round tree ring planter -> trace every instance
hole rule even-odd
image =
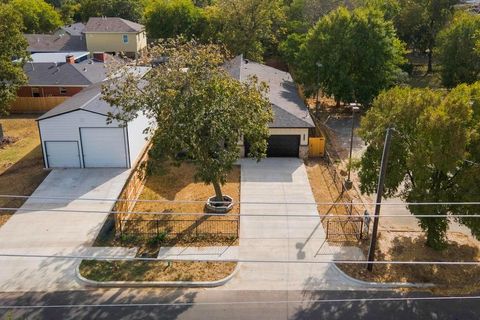
[[[207,199],[206,208],[208,212],[222,214],[228,213],[234,206],[233,199],[233,198],[227,195],[223,195],[223,202],[219,203],[220,202],[216,201],[216,196],[213,196]]]

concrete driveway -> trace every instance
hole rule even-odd
[[[129,171],[124,169],[54,169],[31,196],[38,197],[67,197],[75,200],[50,200],[30,198],[20,209],[31,209],[35,211],[17,211],[0,230],[0,253],[17,254],[61,255],[129,255],[133,254],[130,249],[114,248],[90,248],[107,217],[108,213],[55,212],[42,211],[46,209],[55,209],[99,211],[110,211],[114,203],[110,201],[85,201],[77,199],[84,198],[96,198],[109,199],[118,197],[129,175]],[[75,280],[74,272],[79,260],[37,258],[14,258],[0,257],[0,291],[31,291],[70,290],[82,288]]]
[[[230,290],[240,289],[245,290],[303,290],[326,289],[347,289],[358,288],[357,284],[350,281],[334,267],[330,264],[306,263],[304,261],[330,261],[334,259],[364,259],[360,249],[332,247],[326,243],[324,230],[317,212],[305,167],[301,160],[292,158],[268,158],[259,163],[245,159],[241,161],[241,202],[255,202],[241,205],[241,215],[239,258],[253,260],[285,260],[294,261],[298,263],[242,263],[236,276],[222,288]],[[248,213],[262,216],[246,216]]]

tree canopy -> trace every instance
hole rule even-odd
[[[384,141],[385,131],[388,127],[395,127],[392,140],[385,185],[385,197],[392,197],[398,195],[407,202],[435,202],[472,201],[480,192],[480,130],[480,82],[470,86],[462,85],[447,93],[430,89],[394,88],[379,95],[362,121],[359,133],[368,145],[367,149],[360,162],[361,191],[370,194],[375,193]],[[426,233],[427,245],[438,250],[445,246],[449,219],[440,218],[419,218],[419,224]],[[411,205],[407,208],[414,214],[452,215],[473,213],[476,208],[442,205],[420,206]],[[475,237],[480,240],[480,224],[473,218],[455,219],[470,228]]]
[[[63,24],[60,16],[53,6],[47,3],[43,0],[8,0],[6,3],[19,13],[22,18],[25,32],[28,33],[47,33],[56,30]]]
[[[102,16],[113,17],[118,17],[136,22],[140,21],[143,15],[143,1],[135,0],[79,0],[80,5],[79,14],[83,21],[87,21],[91,17],[98,17]]]
[[[13,99],[15,99],[18,88],[28,80],[23,72],[23,62],[13,62],[12,59],[19,59],[24,62],[29,56],[26,50],[28,45],[26,40],[23,36],[22,31],[23,27],[22,18],[18,12],[8,5],[0,4],[0,93],[0,115],[4,115],[8,113],[8,108]]]
[[[450,88],[462,83],[472,83],[478,80],[480,72],[480,52],[477,47],[480,39],[480,18],[478,15],[465,12],[459,12],[449,26],[440,32],[437,43],[438,61],[441,66],[441,72],[442,82],[445,86]]]
[[[259,160],[265,156],[269,133],[268,124],[272,119],[271,106],[265,94],[267,89],[266,84],[257,82],[255,78],[245,82],[240,82],[231,77],[222,67],[226,56],[218,45],[202,45],[192,41],[168,40],[151,49],[150,56],[157,57],[165,57],[164,62],[155,67],[142,79],[137,79],[134,74],[124,71],[124,75],[116,81],[105,86],[103,91],[105,100],[114,106],[121,106],[123,111],[114,117],[124,120],[135,118],[140,111],[145,114],[155,123],[148,129],[153,135],[153,144],[150,154],[149,169],[158,170],[166,160],[176,163],[186,160],[192,160],[196,167],[196,179],[214,185],[217,201],[223,201],[221,187],[226,181],[227,174],[240,156],[239,141],[244,138],[250,143],[250,156]]]
[[[404,47],[402,43],[397,37],[392,23],[384,20],[382,12],[371,8],[361,8],[349,11],[345,8],[339,8],[320,19],[314,28],[310,30],[301,48],[298,65],[296,71],[301,81],[305,86],[307,90],[314,91],[319,87],[328,95],[335,97],[336,101],[351,102],[355,100],[368,105],[379,92],[395,83],[401,73],[399,66],[404,62]]]
[[[144,20],[148,34],[148,36],[154,39],[165,39],[183,35],[191,38],[193,35],[202,36],[203,31],[201,27],[201,21],[203,18],[202,12],[200,8],[196,7],[192,0],[178,0],[174,1],[168,0],[153,0],[146,6],[145,11]]]

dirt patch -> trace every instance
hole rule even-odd
[[[43,161],[37,124],[35,120],[39,115],[23,115],[21,116],[10,116],[0,120],[6,136],[10,137],[15,143],[4,145],[0,150],[0,194],[23,195],[31,195],[44,179],[48,175],[48,171],[43,169]],[[0,207],[19,208],[25,201],[25,199],[16,199],[0,198]],[[0,212],[0,226],[4,224],[14,212]]]
[[[461,293],[465,294],[475,292],[480,289],[480,266],[456,265],[412,265],[390,264],[375,264],[373,272],[366,271],[366,265],[339,264],[338,267],[351,276],[364,281],[389,282],[433,283],[438,286],[434,291],[440,294]],[[480,249],[478,245],[472,238],[461,233],[453,232],[448,234],[448,247],[442,251],[437,251],[425,246],[425,238],[422,232],[407,232],[397,233],[384,231],[379,234],[376,253],[376,260],[383,261],[480,261]],[[360,246],[366,256],[368,252],[369,241],[363,241]]]
[[[101,261],[83,260],[80,266],[80,274],[85,278],[96,281],[218,281],[230,275],[234,270],[237,264],[230,262],[226,263],[218,262],[182,262],[142,261]]]

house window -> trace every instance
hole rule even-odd
[[[123,37],[123,43],[128,43],[128,35],[124,34]]]
[[[35,87],[33,87],[32,89],[31,87],[32,97],[40,97],[40,89]]]
[[[59,89],[60,95],[66,95],[67,93],[67,89],[64,87],[60,87]]]

